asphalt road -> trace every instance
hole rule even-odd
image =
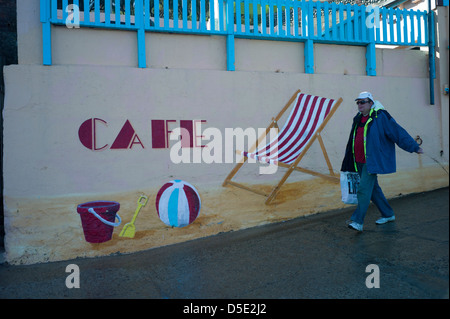
[[[0,299],[20,298],[107,298],[196,299],[319,299],[449,299],[449,188],[437,190],[389,200],[396,214],[396,221],[383,225],[374,225],[379,214],[375,207],[370,207],[362,233],[348,229],[346,223],[352,212],[352,208],[329,212],[249,229],[215,235],[210,237],[132,254],[21,266],[0,264]],[[66,272],[66,267],[74,263],[79,269],[79,288],[67,288],[65,279],[78,273],[72,271]],[[76,284],[77,280],[70,277],[69,284]]]

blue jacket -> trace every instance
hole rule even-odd
[[[372,107],[367,124],[367,128],[365,136],[366,163],[367,171],[371,174],[387,174],[396,172],[396,163],[395,144],[407,152],[417,152],[420,147],[417,143],[394,119],[383,107],[377,100]],[[342,161],[341,171],[345,171],[356,172],[356,168],[354,155],[353,142],[357,127],[363,114],[359,113],[354,117],[352,127],[347,145],[343,163]]]

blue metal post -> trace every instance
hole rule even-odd
[[[305,43],[304,51],[305,63],[304,61],[305,65],[304,67],[305,69],[305,73],[310,74],[314,74],[314,45],[313,40],[309,39],[307,39]],[[309,37],[309,33],[308,31],[308,35]]]
[[[360,23],[365,25],[362,28],[362,32],[366,32],[368,42],[369,42],[366,46],[366,74],[369,76],[376,76],[376,59],[375,36],[375,28],[379,26],[376,25],[375,13],[374,15],[373,10],[375,9],[371,8],[368,16],[366,10],[361,10],[361,19]],[[371,16],[375,16],[373,22],[367,19]],[[364,35],[365,33],[361,34]]]
[[[136,6],[135,9],[136,24],[138,27],[137,33],[137,37],[138,47],[137,45],[138,53],[138,67],[141,68],[146,68],[146,58],[145,37],[144,14],[143,0],[137,0],[135,3]]]
[[[52,65],[51,39],[51,34],[50,11],[50,0],[40,0],[40,21],[42,24],[42,28],[43,60],[43,65]]]
[[[227,54],[227,71],[235,71],[235,56],[234,33],[234,1],[232,0],[227,0],[227,16],[226,14],[227,20],[227,38],[226,42]]]
[[[376,43],[372,42],[366,46],[366,74],[369,76],[376,76],[376,51],[375,44]]]

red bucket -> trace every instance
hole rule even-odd
[[[82,225],[85,238],[86,241],[90,243],[100,243],[108,241],[112,238],[112,234],[115,226],[119,226],[121,222],[120,216],[116,213],[120,210],[120,205],[118,202],[110,201],[96,201],[94,202],[89,202],[81,204],[77,206],[77,211],[80,215]],[[117,216],[118,222],[114,223]]]

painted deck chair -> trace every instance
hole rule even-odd
[[[339,177],[335,175],[329,159],[322,139],[320,134],[341,103],[343,98],[336,100],[302,93],[298,89],[280,112],[271,122],[264,133],[260,136],[254,145],[246,152],[238,150],[236,152],[243,155],[243,159],[238,163],[225,179],[223,186],[230,185],[238,187],[267,197],[265,203],[268,204],[274,199],[281,187],[294,170],[320,177],[339,183]],[[287,172],[269,194],[265,193],[261,191],[233,181],[232,179],[248,158],[252,158],[262,162],[273,164],[282,167],[288,168]],[[316,139],[319,141],[330,175],[324,174],[297,166],[310,147]],[[262,147],[258,148],[258,146],[270,131],[272,127],[279,128],[277,123],[292,104],[293,104],[292,110],[283,127],[279,132],[276,138],[272,139],[268,144]]]

